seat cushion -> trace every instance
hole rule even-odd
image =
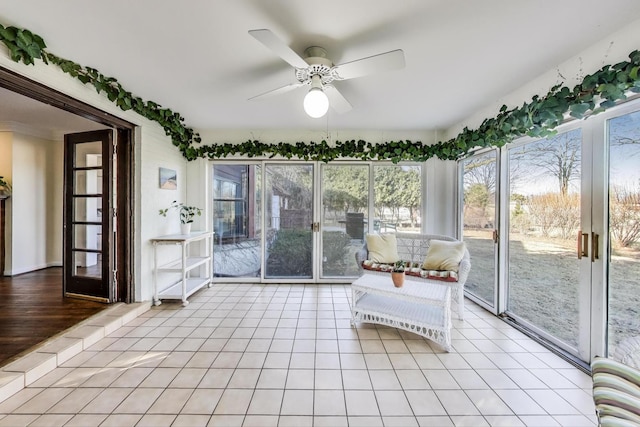
[[[395,234],[370,234],[366,236],[366,240],[368,252],[368,259],[377,263],[393,263],[400,259],[399,258],[397,248],[397,243]]]
[[[425,258],[422,268],[426,270],[441,270],[458,272],[459,264],[463,257],[465,252],[465,246],[464,242],[455,241],[455,242],[450,241],[436,240],[435,239],[430,241],[430,245]]]

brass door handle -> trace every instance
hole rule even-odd
[[[595,260],[599,259],[599,235],[593,232],[591,233],[592,241],[592,248],[591,261],[595,263]]]
[[[589,234],[587,233],[582,233],[582,230],[579,230],[578,233],[577,249],[578,255],[578,259],[581,259],[583,257],[587,257],[589,256],[588,251],[588,244]]]
[[[498,230],[495,229],[494,228],[492,238],[493,236],[493,241],[496,245],[497,244],[499,239],[499,235]]]

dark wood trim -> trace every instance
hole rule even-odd
[[[75,114],[90,120],[115,129],[117,137],[117,199],[116,204],[118,232],[116,242],[116,254],[118,265],[117,278],[116,301],[132,302],[134,298],[133,287],[135,250],[133,229],[134,199],[134,133],[135,125],[127,121],[45,85],[30,79],[6,68],[0,66],[0,86],[33,99]]]
[[[6,239],[5,216],[6,209],[5,205],[6,201],[6,197],[0,197],[0,277],[4,276],[5,262],[5,251]]]
[[[116,164],[118,202],[116,207],[117,211],[117,228],[118,232],[116,238],[117,251],[116,260],[118,267],[116,275],[117,285],[116,293],[118,301],[129,303],[134,301],[133,286],[133,274],[135,249],[133,232],[134,210],[134,168],[133,157],[134,153],[133,140],[133,132],[129,129],[117,129],[117,166]],[[127,195],[127,201],[120,200],[121,195]]]
[[[0,67],[0,86],[33,99],[75,114],[95,122],[108,126],[129,129],[133,129],[135,125],[109,113],[103,111],[91,105],[73,98],[63,93],[27,78],[3,67]]]

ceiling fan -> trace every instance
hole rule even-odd
[[[331,60],[326,57],[327,51],[321,47],[313,46],[306,48],[304,59],[268,29],[249,30],[249,34],[289,64],[294,67],[295,71],[296,82],[250,98],[252,100],[287,92],[300,87],[307,86],[312,86],[304,99],[304,108],[308,115],[314,118],[318,118],[325,115],[330,105],[337,113],[343,113],[352,109],[351,105],[341,93],[331,83],[336,80],[345,80],[364,76],[383,71],[403,68],[405,64],[404,54],[401,49],[394,50],[338,65],[334,65]]]

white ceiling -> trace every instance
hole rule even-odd
[[[104,2],[83,0],[0,0],[0,23],[29,29],[43,37],[51,52],[114,77],[129,91],[183,114],[188,125],[200,129],[305,129],[413,130],[446,129],[507,94],[640,17],[640,0],[491,0],[459,1],[445,0],[185,0],[112,0]],[[325,119],[310,119],[302,110],[303,89],[253,102],[248,98],[295,81],[293,68],[247,34],[247,30],[269,28],[301,56],[308,45],[324,46],[335,65],[399,48],[404,50],[407,68],[334,83],[354,107],[349,113],[337,114],[331,110]]]

